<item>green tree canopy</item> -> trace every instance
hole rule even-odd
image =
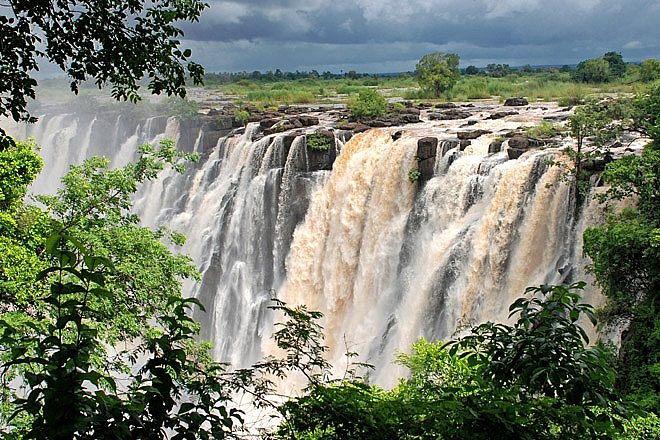
[[[440,52],[436,52],[422,56],[416,66],[416,74],[419,85],[424,89],[429,90],[435,97],[439,97],[443,93],[452,89],[460,77],[459,64],[459,58],[458,54]]]
[[[607,82],[610,78],[612,73],[611,71],[610,64],[602,58],[596,58],[583,61],[578,64],[574,73],[574,77],[578,82],[595,83],[600,83]]]
[[[185,82],[188,74],[194,83],[202,82],[203,68],[190,60],[191,50],[181,50],[179,38],[184,34],[175,24],[180,20],[196,21],[206,5],[202,0],[173,1],[169,0],[153,0],[148,2],[135,0],[9,0],[1,5],[0,30],[0,116],[8,116],[17,121],[35,121],[27,107],[27,98],[35,98],[36,81],[33,76],[40,58],[56,65],[65,72],[71,80],[71,90],[76,93],[81,83],[91,78],[99,88],[110,83],[114,98],[134,101],[138,100],[139,81],[146,75],[148,79],[148,88],[152,93],[185,96]]]
[[[601,58],[608,62],[612,76],[616,78],[623,76],[626,70],[626,65],[622,57],[621,53],[612,51],[604,54]]]

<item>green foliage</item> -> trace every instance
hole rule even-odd
[[[412,183],[416,182],[420,179],[421,175],[421,172],[416,168],[411,168],[408,173],[408,180]]]
[[[518,318],[514,325],[486,323],[472,329],[472,334],[447,344],[419,341],[413,345],[413,354],[400,354],[397,361],[410,369],[410,377],[402,380],[395,389],[386,391],[357,379],[312,383],[303,396],[288,401],[281,408],[284,419],[277,432],[278,438],[365,439],[549,439],[572,438],[578,439],[611,438],[623,429],[618,417],[627,415],[626,408],[619,403],[613,391],[614,373],[610,351],[600,346],[585,348],[588,338],[579,323],[582,316],[595,320],[592,307],[579,303],[579,291],[585,283],[569,286],[544,286],[526,289],[529,296],[518,300],[509,308]]]
[[[655,81],[660,79],[660,60],[656,59],[648,59],[641,62],[640,67],[640,80],[644,82],[650,82]]]
[[[634,104],[634,114],[633,116],[635,128],[654,140],[651,146],[656,149],[660,148],[660,81],[656,81],[648,86],[647,90],[637,95]]]
[[[322,133],[311,133],[306,136],[306,144],[309,149],[316,151],[328,151],[334,144],[334,139],[331,138]]]
[[[377,91],[373,89],[364,89],[359,92],[358,97],[349,104],[349,108],[353,117],[358,119],[368,117],[375,117],[384,115],[387,110],[387,102],[383,96]]]
[[[630,208],[618,213],[612,213],[604,225],[588,229],[584,235],[584,251],[593,261],[592,269],[608,301],[602,313],[606,324],[622,324],[626,326],[619,355],[619,373],[617,385],[623,392],[636,400],[642,407],[655,412],[660,408],[660,301],[658,297],[660,290],[660,154],[655,141],[646,146],[641,156],[626,156],[607,165],[602,178],[611,186],[601,198],[602,201],[619,200],[630,197],[637,202],[635,208]]]
[[[537,139],[550,139],[562,135],[564,131],[563,127],[557,125],[550,122],[545,121],[538,125],[527,128],[525,131],[528,136],[529,137]]]
[[[612,73],[609,62],[602,58],[596,58],[583,61],[578,64],[574,73],[575,80],[579,82],[592,83],[601,83],[609,81],[612,75]]]
[[[27,191],[27,187],[41,170],[43,166],[43,162],[40,156],[36,152],[36,145],[31,141],[25,142],[15,142],[5,148],[0,149],[0,210],[8,210],[13,206],[21,202]]]
[[[197,116],[199,110],[199,106],[196,102],[177,96],[172,96],[168,98],[166,105],[168,116],[176,116],[183,120],[188,120],[192,119]]]
[[[460,76],[459,65],[459,56],[451,53],[436,52],[423,56],[416,65],[416,74],[420,87],[432,91],[434,97],[439,97],[445,92],[451,90],[458,80]]]
[[[612,77],[619,78],[623,76],[626,70],[626,65],[623,60],[621,53],[611,51],[604,54],[601,58],[608,63]]]
[[[82,82],[91,78],[98,87],[111,84],[113,98],[134,101],[139,100],[139,81],[148,73],[148,88],[152,93],[185,96],[185,84],[188,77],[195,83],[201,83],[204,68],[190,60],[190,49],[180,50],[180,38],[184,33],[174,25],[180,21],[196,21],[206,6],[201,0],[171,1],[157,0],[149,2],[137,1],[117,1],[109,5],[103,2],[58,1],[56,8],[50,0],[11,1],[12,14],[0,16],[0,62],[3,78],[0,88],[0,116],[10,116],[17,121],[34,121],[27,108],[27,99],[35,97],[36,80],[31,76],[38,69],[37,58],[43,57],[66,72],[72,92],[77,93]]]
[[[160,240],[170,238],[174,244],[182,244],[181,236],[161,228],[155,231],[138,226],[139,219],[130,213],[132,197],[141,182],[154,178],[167,164],[182,171],[182,161],[193,157],[175,152],[172,141],[165,141],[159,150],[142,145],[138,162],[110,171],[107,160],[95,158],[72,168],[63,180],[63,186],[55,196],[40,197],[46,209],[25,206],[21,197],[0,209],[0,281],[2,305],[0,320],[0,431],[4,438],[32,439],[160,438],[160,434],[168,430],[174,438],[227,438],[242,421],[241,412],[227,407],[233,383],[225,377],[222,366],[211,361],[204,345],[195,340],[199,327],[188,315],[189,308],[198,302],[181,296],[181,279],[199,277],[188,256],[173,255]],[[16,149],[3,150],[7,164],[35,164],[31,147],[16,143]],[[24,187],[35,173],[18,174]]]
[[[248,111],[244,110],[238,110],[238,109],[234,112],[234,116],[235,120],[243,125],[245,125],[248,121],[250,117],[250,115]]]
[[[577,207],[589,190],[589,175],[583,171],[582,164],[585,159],[593,155],[593,153],[585,153],[584,149],[587,139],[592,146],[608,148],[610,143],[619,138],[621,134],[630,124],[632,109],[630,101],[624,97],[612,100],[589,100],[583,105],[579,106],[569,118],[568,125],[571,135],[575,140],[575,148],[567,148],[565,151],[573,161],[573,168],[568,173],[573,176],[578,192]]]

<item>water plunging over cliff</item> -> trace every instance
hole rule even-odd
[[[107,154],[117,166],[129,161],[138,144],[173,137],[181,148],[200,152],[201,159],[182,175],[168,171],[142,188],[136,197],[136,210],[147,226],[164,224],[189,236],[184,251],[191,255],[202,271],[202,282],[186,285],[186,293],[201,299],[209,313],[196,315],[203,323],[203,334],[214,342],[216,359],[242,367],[260,358],[273,325],[267,306],[274,295],[293,305],[303,303],[326,314],[323,320],[332,362],[341,370],[346,350],[360,352],[363,360],[377,366],[373,378],[385,386],[393,383],[397,374],[392,358],[419,337],[446,339],[461,327],[487,320],[506,320],[509,305],[529,285],[581,280],[581,235],[586,223],[574,215],[570,188],[561,181],[561,170],[547,163],[560,157],[555,150],[531,151],[512,161],[503,153],[488,154],[488,146],[494,135],[484,135],[462,151],[456,142],[440,142],[432,177],[422,185],[408,181],[409,170],[416,165],[418,135],[410,131],[394,141],[390,131],[374,130],[355,136],[344,145],[341,135],[326,154],[309,150],[302,132],[261,135],[258,124],[250,124],[243,132],[214,131],[162,117],[134,121],[117,114],[86,115],[62,114],[42,117],[39,123],[18,135],[33,135],[41,145],[47,170],[34,185],[35,192],[52,192],[67,166],[90,154]],[[317,163],[332,159],[340,151],[330,171]]]

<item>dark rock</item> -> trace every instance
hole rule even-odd
[[[503,118],[507,116],[516,115],[518,114],[518,112],[512,111],[499,111],[490,115],[487,119],[494,120]]]
[[[450,140],[444,140],[440,142],[441,152],[442,157],[444,157],[447,152],[453,148],[455,148],[459,145],[459,141],[457,140],[452,139]]]
[[[355,133],[359,133],[364,132],[372,128],[367,125],[360,123],[356,123],[353,129],[351,130]]]
[[[467,104],[462,104],[461,107],[471,108],[476,106],[475,105],[471,103],[465,103]]]
[[[509,98],[505,100],[504,106],[525,106],[529,104],[529,102],[523,97],[516,97],[512,98]]]
[[[471,145],[471,140],[460,140],[459,145],[459,151],[464,151],[467,146]]]
[[[416,108],[410,107],[411,108],[407,108],[399,110],[398,111],[399,114],[411,114],[418,115],[420,114],[420,110]]]
[[[469,120],[465,122],[467,123],[461,125],[460,127],[462,128],[472,126],[474,125],[479,121],[475,120]]]
[[[503,139],[502,138],[498,138],[494,140],[493,140],[489,146],[488,151],[489,154],[492,154],[500,152],[503,143]]]
[[[314,116],[304,115],[299,115],[297,119],[301,122],[303,126],[307,127],[317,125],[319,124],[319,118]]]
[[[530,141],[528,137],[523,135],[516,135],[512,137],[511,137],[508,142],[508,146],[511,148],[518,149],[528,149],[530,146]]]
[[[471,114],[467,112],[462,111],[455,109],[451,109],[446,111],[438,113],[439,112],[431,113],[429,115],[429,120],[452,120],[465,119],[471,116]]]
[[[336,159],[336,143],[334,133],[327,130],[320,130],[315,133],[324,136],[328,139],[330,145],[327,150],[315,150],[307,147],[307,155],[308,171],[331,170],[335,159]]]
[[[387,127],[394,125],[391,120],[385,119],[376,119],[374,120],[365,120],[364,123],[369,126],[378,128]]]
[[[467,131],[457,132],[457,136],[459,140],[468,140],[475,139],[485,134],[491,133],[490,131],[484,130],[471,130]]]
[[[417,157],[421,160],[425,160],[431,158],[435,158],[437,151],[438,139],[434,137],[425,137],[418,140]]]
[[[608,162],[604,159],[598,158],[590,159],[581,162],[581,167],[584,171],[591,172],[600,172],[604,171],[606,166]]]
[[[391,137],[392,137],[392,140],[395,141],[401,138],[403,134],[403,131],[401,130],[397,130],[399,131],[394,132]]]
[[[418,140],[417,155],[417,168],[420,173],[420,182],[422,183],[427,181],[433,177],[435,166],[435,162],[437,150],[438,139],[434,137],[426,137]]]
[[[421,103],[420,103],[416,106],[419,108],[425,109],[433,107],[432,106],[432,104],[427,102],[423,102]]]
[[[524,153],[529,150],[525,149],[512,148],[508,147],[506,151],[507,151],[507,155],[510,160],[517,159]]]
[[[445,102],[447,103],[439,103],[435,105],[435,108],[440,109],[452,109],[457,107],[456,104],[449,102]]]
[[[554,115],[546,116],[542,119],[545,121],[554,122],[562,122],[567,120],[569,116],[568,114],[563,114],[559,115]]]
[[[276,118],[265,118],[267,119],[262,119],[260,122],[260,127],[261,125],[262,129],[270,128],[278,122],[278,119]]]
[[[411,114],[402,114],[398,116],[396,125],[400,125],[414,123],[418,123],[422,122],[419,116],[419,114],[409,113]]]

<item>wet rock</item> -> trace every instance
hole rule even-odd
[[[543,119],[544,121],[555,122],[562,122],[567,120],[569,116],[568,114],[562,114],[558,115],[549,115],[544,117]]]
[[[355,133],[359,133],[364,132],[370,129],[371,127],[367,125],[360,123],[356,123],[353,128],[352,131]]]
[[[434,172],[436,155],[437,153],[438,139],[434,137],[426,137],[418,140],[417,155],[417,167],[420,174],[420,180],[422,183],[427,181],[433,177]]]
[[[413,113],[408,113],[406,114],[400,114],[397,118],[397,123],[394,125],[401,125],[414,123],[418,123],[422,122],[420,118],[418,112],[417,114]]]
[[[503,143],[503,139],[502,138],[498,138],[494,140],[493,140],[489,146],[488,151],[489,154],[492,154],[500,152]]]
[[[526,149],[530,147],[530,141],[528,137],[523,135],[515,135],[509,139],[508,144],[510,148],[522,149]]]
[[[319,124],[319,118],[314,116],[306,115],[299,115],[297,119],[301,122],[304,127],[314,126]]]
[[[455,109],[451,109],[443,112],[435,112],[429,114],[429,120],[452,120],[465,119],[471,116],[470,113]]]
[[[464,151],[470,144],[471,146],[471,140],[460,140],[459,144],[459,151]]]
[[[475,120],[467,120],[466,123],[460,126],[462,128],[472,126],[474,125],[479,121]]]
[[[308,146],[307,153],[308,171],[331,170],[335,159],[336,159],[336,143],[334,133],[327,130],[320,130],[313,134],[316,136],[322,136],[326,138],[328,143],[328,149],[313,149]]]
[[[525,106],[529,104],[528,100],[523,97],[512,97],[514,98],[509,98],[505,100],[504,106]]]
[[[391,137],[392,137],[392,140],[395,141],[401,138],[403,133],[403,131],[401,130],[397,130],[399,131],[394,132]]]
[[[431,158],[435,158],[437,151],[438,139],[434,137],[425,137],[418,140],[417,157],[421,160],[425,160]]]
[[[469,130],[467,131],[462,131],[457,133],[457,136],[459,140],[468,140],[475,139],[485,134],[491,133],[490,131],[486,130]]]
[[[264,129],[271,128],[272,126],[276,124],[279,120],[278,118],[265,118],[267,119],[262,119],[259,123],[263,130]]]
[[[494,120],[503,118],[509,116],[518,114],[518,112],[512,111],[499,111],[490,115],[487,119]]]
[[[445,102],[447,103],[439,103],[435,105],[435,108],[438,109],[453,109],[457,107],[456,104],[449,102]]]

